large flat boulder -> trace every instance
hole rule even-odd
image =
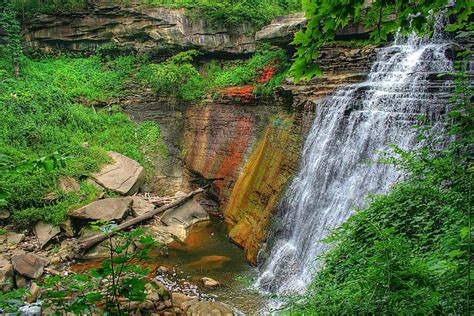
[[[37,255],[33,253],[19,253],[12,256],[11,260],[15,271],[24,276],[34,279],[39,278],[43,274],[45,265],[49,262],[47,259]]]
[[[53,238],[58,234],[60,233],[60,227],[41,221],[38,221],[34,227],[34,233],[40,243],[40,246],[43,247]]]
[[[116,152],[110,151],[108,154],[112,160],[112,163],[104,166],[99,172],[93,175],[96,182],[107,189],[123,195],[130,195],[136,193],[143,180],[144,174],[144,168],[136,161]]]
[[[93,202],[83,207],[73,211],[68,214],[72,217],[84,220],[88,220],[92,221],[97,220],[116,221],[120,221],[127,216],[130,210],[132,203],[132,199],[128,197],[122,198],[109,198]]]
[[[161,219],[162,223],[168,226],[180,226],[184,228],[187,228],[198,222],[209,220],[210,218],[208,214],[202,207],[199,203],[194,200],[191,200],[176,208],[166,211],[163,215]]]

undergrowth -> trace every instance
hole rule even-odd
[[[250,59],[221,62],[215,60],[206,63],[200,67],[194,62],[194,58],[199,54],[195,51],[190,51],[178,54],[159,64],[150,63],[142,67],[137,77],[143,84],[151,87],[155,93],[172,96],[185,101],[198,101],[208,94],[222,88],[246,85],[256,85],[255,94],[269,94],[284,78],[289,65],[289,59],[281,48],[272,48],[265,45],[260,47]],[[272,78],[267,82],[258,82],[261,72],[271,66],[275,72]]]
[[[93,187],[83,182],[86,176],[98,170],[101,165],[109,161],[107,151],[114,150],[140,162],[149,171],[152,167],[149,159],[163,152],[159,126],[151,122],[136,125],[130,121],[128,117],[117,108],[96,109],[91,106],[84,106],[109,99],[120,95],[124,84],[130,76],[134,66],[135,58],[130,56],[103,63],[99,57],[43,59],[36,61],[24,57],[21,61],[21,77],[17,78],[12,77],[11,64],[8,59],[0,59],[0,111],[2,115],[0,122],[0,153],[15,163],[47,156],[55,152],[72,158],[68,160],[66,167],[49,172],[39,169],[26,176],[20,173],[1,173],[0,178],[0,188],[9,194],[9,204],[5,207],[12,215],[13,224],[27,225],[37,220],[59,223],[63,220],[71,207],[86,203],[94,197],[95,191]],[[57,198],[52,201],[46,198],[48,193],[58,191],[58,179],[61,175],[70,176],[82,182],[81,192],[65,194],[57,192]]]

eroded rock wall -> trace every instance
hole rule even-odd
[[[123,6],[106,4],[99,1],[89,8],[81,12],[67,13],[56,15],[41,15],[25,22],[25,44],[27,48],[41,50],[47,52],[61,51],[92,52],[97,48],[105,44],[114,44],[120,47],[151,54],[156,57],[170,56],[178,52],[193,49],[198,49],[204,53],[225,54],[247,54],[255,51],[255,41],[250,28],[246,25],[231,29],[208,25],[203,19],[195,18],[191,19],[184,9],[174,9],[160,8],[136,4],[128,4]]]

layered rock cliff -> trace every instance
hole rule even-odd
[[[62,51],[87,53],[92,52],[97,48],[106,44],[113,44],[123,49],[148,53],[155,57],[169,56],[178,52],[193,49],[198,49],[204,53],[217,54],[247,54],[255,51],[255,41],[248,25],[242,25],[237,28],[228,29],[209,25],[204,19],[196,18],[191,19],[184,9],[171,9],[129,4],[125,6],[104,4],[99,1],[93,7],[81,12],[67,13],[56,15],[40,15],[28,21],[25,31],[25,44],[27,48],[41,50],[47,52]]]
[[[148,189],[165,194],[188,190],[201,181],[216,180],[206,197],[209,210],[217,211],[225,217],[231,240],[244,248],[248,260],[255,264],[258,252],[265,238],[267,228],[281,196],[298,166],[301,148],[312,121],[312,115],[325,96],[344,84],[364,80],[377,48],[372,46],[359,47],[343,45],[323,48],[319,62],[325,76],[297,83],[288,78],[271,96],[250,98],[244,102],[225,96],[198,104],[187,104],[155,96],[150,92],[132,89],[122,103],[131,117],[138,121],[153,120],[160,124],[163,138],[167,146],[168,156],[157,161],[157,174]],[[302,13],[278,18],[253,37],[245,26],[235,30],[214,29],[199,19],[190,19],[183,10],[174,10],[135,5],[129,6],[112,6],[104,4],[80,13],[38,17],[29,23],[25,32],[28,46],[46,51],[63,50],[86,52],[91,51],[102,45],[111,43],[136,51],[148,52],[161,57],[180,51],[194,48],[217,57],[226,54],[246,54],[255,51],[255,42],[262,41],[288,48],[293,32],[303,28],[306,22]],[[351,31],[343,30],[340,34],[357,38],[365,36],[367,30],[355,27]]]

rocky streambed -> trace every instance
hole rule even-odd
[[[122,301],[127,314],[146,315],[165,315],[180,314],[201,315],[230,315],[243,312],[248,313],[256,312],[260,305],[254,293],[249,290],[247,281],[251,276],[252,270],[240,248],[230,242],[226,226],[221,218],[209,215],[196,199],[190,198],[181,204],[137,225],[161,244],[167,246],[164,250],[160,247],[146,263],[151,269],[146,287],[146,301]],[[48,276],[66,277],[75,274],[85,274],[108,258],[109,251],[103,241],[77,256],[77,245],[96,236],[97,232],[90,229],[89,224],[98,220],[125,223],[155,210],[162,205],[186,198],[186,194],[179,192],[174,196],[163,198],[153,197],[149,194],[136,195],[143,180],[143,169],[137,162],[117,153],[110,152],[112,162],[87,180],[101,190],[116,193],[120,197],[107,197],[100,193],[93,202],[70,212],[68,219],[61,227],[42,222],[35,223],[31,231],[16,232],[10,227],[4,227],[6,233],[0,236],[0,287],[5,292],[26,288],[28,294],[18,300],[19,312],[25,315],[53,314],[52,309],[42,306],[42,296],[45,292],[40,283]],[[60,185],[63,191],[76,190],[79,184],[72,178],[62,178]]]

